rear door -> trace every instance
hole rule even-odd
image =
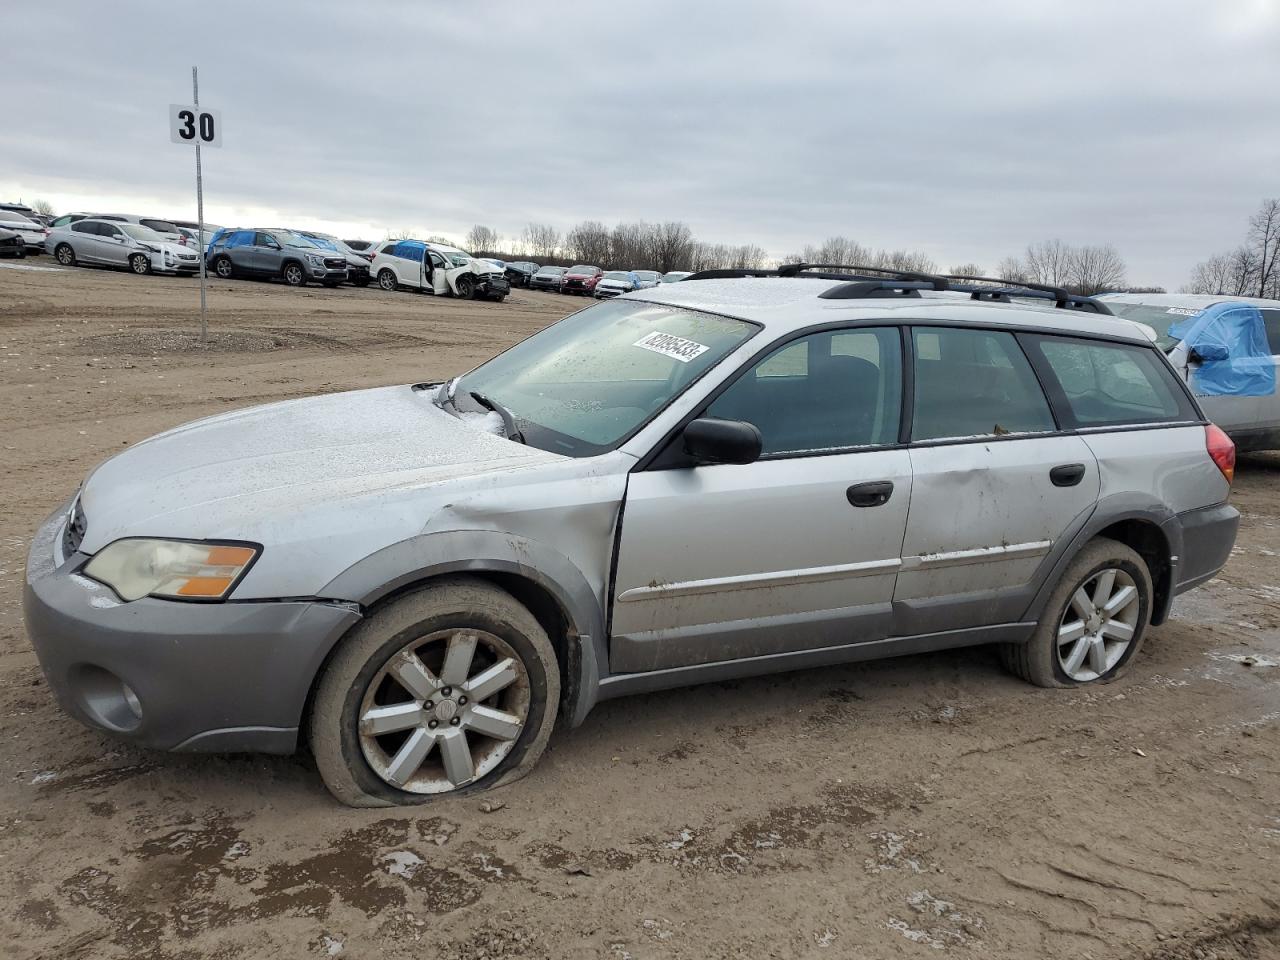
[[[889,635],[892,599],[912,484],[909,454],[898,443],[901,402],[901,332],[895,327],[817,332],[783,345],[749,368],[703,409],[701,416],[747,421],[758,426],[764,441],[763,457],[753,464],[678,465],[635,472],[629,480],[619,542],[612,611],[610,666],[616,672],[644,671],[881,639]]]
[[[96,223],[83,221],[79,221],[70,225],[71,238],[70,242],[77,259],[85,262],[96,263],[102,262]]]
[[[910,450],[912,494],[895,594],[895,633],[914,635],[1014,621],[1025,609],[1038,570],[1058,540],[1093,509],[1100,487],[1097,461],[1081,437],[1060,433],[1047,398],[1028,359],[1012,332],[959,327],[915,327],[910,330],[913,353],[913,407]]]

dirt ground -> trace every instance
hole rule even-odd
[[[1072,957],[1245,958],[1280,957],[1280,455],[1244,458],[1233,498],[1245,517],[1232,562],[1218,580],[1180,599],[1173,621],[1154,630],[1128,678],[1089,692],[1036,690],[1005,674],[985,648],[721,684],[603,703],[577,731],[560,731],[530,777],[491,796],[506,806],[485,814],[476,797],[402,811],[354,812],[330,800],[307,757],[191,756],[146,753],[81,727],[56,708],[24,632],[20,598],[25,552],[37,523],[98,461],[155,432],[208,413],[279,398],[452,375],[582,304],[552,295],[518,292],[501,306],[353,289],[295,291],[268,283],[212,282],[209,296],[215,348],[192,349],[199,308],[195,281],[53,267],[42,257],[31,271],[0,262],[0,953],[3,958],[445,957],[452,958]]]

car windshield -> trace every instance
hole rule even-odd
[[[623,271],[612,271],[605,274],[604,277],[606,279],[628,281],[632,279],[630,273]]]
[[[335,241],[331,239],[318,236],[310,236],[305,239],[310,240],[313,245],[333,251],[338,251],[339,247]]]
[[[284,245],[301,248],[314,248],[319,249],[318,244],[300,235],[287,231],[273,231],[271,235]]]
[[[570,456],[592,456],[612,449],[755,332],[758,326],[744,321],[642,302],[610,301],[581,311],[541,331],[455,381],[451,395],[462,411],[485,412],[470,396],[474,391],[509,410],[529,445]]]
[[[156,243],[166,242],[156,231],[145,225],[129,223],[117,223],[116,226],[133,238],[140,241]]]
[[[691,274],[684,272],[670,272],[659,278],[664,282],[677,282],[691,275]]]
[[[466,266],[470,264],[473,258],[464,253],[454,251],[452,252],[442,252],[445,257],[447,257],[454,266]]]
[[[587,265],[576,265],[571,267],[568,272],[577,274],[581,273],[585,274],[594,273],[597,269],[596,267]]]
[[[659,274],[655,271],[634,271],[635,276],[644,281],[652,281],[658,279]]]
[[[538,270],[538,274],[557,275],[561,275],[566,272],[566,268],[553,266],[545,266]]]
[[[1197,306],[1155,305],[1128,303],[1102,300],[1115,315],[1152,327],[1158,335],[1157,344],[1166,352],[1180,341],[1169,335],[1169,329],[1173,324],[1199,313],[1203,308]]]

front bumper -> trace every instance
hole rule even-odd
[[[306,269],[310,279],[321,282],[339,283],[347,281],[349,271],[345,268],[337,269],[322,266],[307,264]]]
[[[47,519],[33,540],[27,562],[24,609],[27,630],[51,689],[64,709],[86,726],[115,734],[141,745],[170,750],[292,752],[310,686],[332,645],[361,615],[354,605],[312,601],[185,603],[150,598],[122,604],[112,591],[78,573],[88,558],[79,553],[63,558],[59,542],[68,514],[68,504]]]
[[[505,278],[494,275],[488,275],[481,280],[480,287],[482,296],[505,296],[509,294],[510,290],[510,284]]]

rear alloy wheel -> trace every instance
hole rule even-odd
[[[289,285],[295,287],[303,287],[306,283],[306,277],[301,265],[292,262],[285,265],[282,273],[284,281]]]
[[[151,273],[152,269],[150,258],[146,255],[141,253],[129,256],[129,264],[131,271],[138,275],[147,275]]]
[[[460,298],[469,300],[474,298],[476,289],[475,281],[470,275],[463,275],[456,280],[455,285],[457,296]]]
[[[390,268],[385,268],[378,273],[378,283],[381,289],[385,291],[392,292],[396,290],[397,286],[397,279],[395,274]]]
[[[1128,546],[1103,537],[1092,542],[1072,561],[1047,604],[1039,625],[1028,643],[1004,645],[1001,652],[1008,669],[1039,687],[1066,687],[1111,681],[1122,674],[1140,649],[1150,617],[1152,583],[1145,561]]]
[[[423,803],[436,796],[489,787],[523,776],[542,753],[553,727],[559,696],[559,668],[548,636],[529,611],[502,589],[479,579],[453,578],[437,581],[378,610],[354,629],[327,667],[318,684],[309,725],[311,747],[324,780],[335,797],[352,807]]]
[[[70,245],[64,243],[57,246],[55,250],[55,258],[60,265],[67,266],[75,265],[76,259],[74,252]]]

